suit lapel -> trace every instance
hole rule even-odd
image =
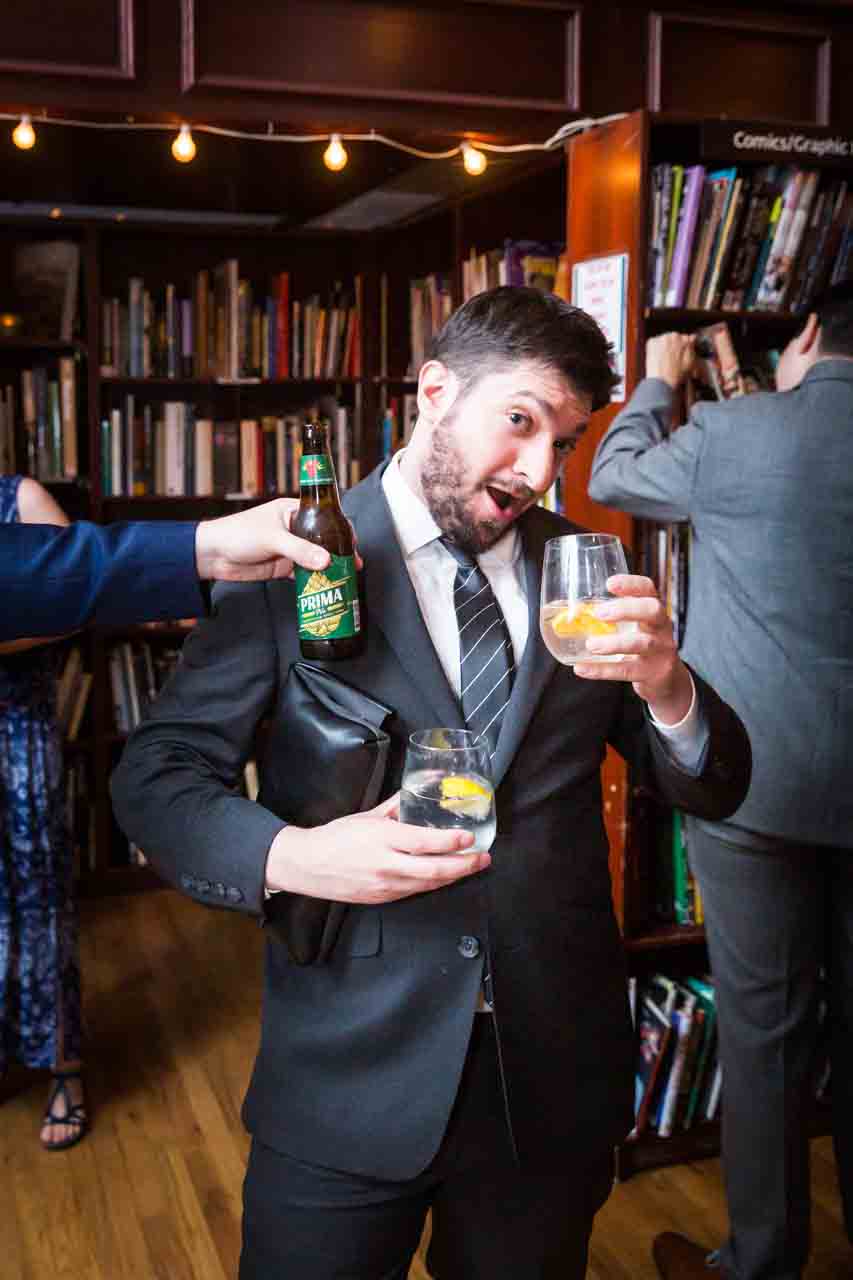
[[[504,715],[493,761],[494,780],[496,787],[505,775],[523,739],[541,697],[558,664],[546,648],[540,636],[539,619],[541,576],[545,537],[536,520],[534,508],[518,522],[521,537],[528,609],[528,637],[521,663],[518,668],[509,704]]]
[[[360,551],[365,563],[364,579],[368,627],[376,626],[380,629],[412,682],[430,706],[435,726],[464,729],[464,722],[458,702],[450,686],[428,633],[402,556],[385,496],[380,483],[382,468],[377,468],[357,489],[346,495],[343,505],[355,523]]]

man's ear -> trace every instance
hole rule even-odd
[[[431,423],[438,421],[452,405],[458,396],[459,384],[456,374],[439,360],[428,360],[421,368],[419,375],[417,396],[419,417]]]

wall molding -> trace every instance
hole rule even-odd
[[[134,0],[114,0],[117,20],[118,60],[113,65],[20,59],[0,58],[0,72],[9,72],[20,75],[38,75],[42,74],[129,81],[135,79]]]
[[[825,126],[830,122],[831,40],[828,30],[804,26],[796,23],[769,22],[738,18],[652,11],[649,15],[648,34],[647,106],[654,111],[662,111],[663,49],[665,24],[745,31],[772,36],[784,35],[794,38],[811,38],[815,44],[815,93],[814,116],[808,123]]]
[[[424,89],[407,89],[401,86],[379,87],[336,81],[303,81],[290,78],[261,78],[247,74],[232,74],[221,71],[205,71],[199,67],[198,48],[199,0],[180,0],[181,20],[181,92],[188,93],[203,90],[232,90],[327,98],[486,107],[567,113],[580,111],[580,57],[582,5],[554,0],[463,0],[459,10],[471,12],[487,7],[550,12],[564,17],[563,90],[560,96],[543,97],[500,95]]]

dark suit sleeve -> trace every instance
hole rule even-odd
[[[596,449],[590,475],[589,494],[595,501],[643,518],[665,522],[687,520],[706,436],[707,414],[720,406],[694,405],[688,422],[667,436],[673,393],[668,384],[661,379],[649,378],[640,383],[625,408],[616,416]]]
[[[201,902],[260,914],[262,908],[267,853],[275,835],[285,824],[264,807],[236,793],[244,765],[252,753],[257,724],[271,704],[277,685],[277,654],[264,584],[219,584],[214,588],[211,616],[199,623],[185,642],[179,666],[153,706],[152,713],[131,735],[112,779],[113,806],[120,825],[165,879]]]
[[[0,640],[66,633],[92,622],[117,625],[141,621],[201,615],[207,610],[195,566],[195,523],[181,522],[130,523],[102,526],[80,521],[67,528],[26,524],[0,526],[0,591],[4,600],[0,615]]]
[[[684,770],[673,760],[651,721],[641,699],[627,689],[621,715],[608,738],[612,744],[634,766],[633,783],[650,786],[671,806],[708,820],[719,821],[731,816],[745,800],[751,777],[752,755],[748,734],[738,714],[690,667],[702,718],[708,728],[708,742],[697,774]]]

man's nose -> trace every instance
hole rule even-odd
[[[549,441],[530,441],[519,455],[516,472],[522,476],[529,487],[537,493],[543,493],[548,489],[553,481],[555,470],[555,453]]]

